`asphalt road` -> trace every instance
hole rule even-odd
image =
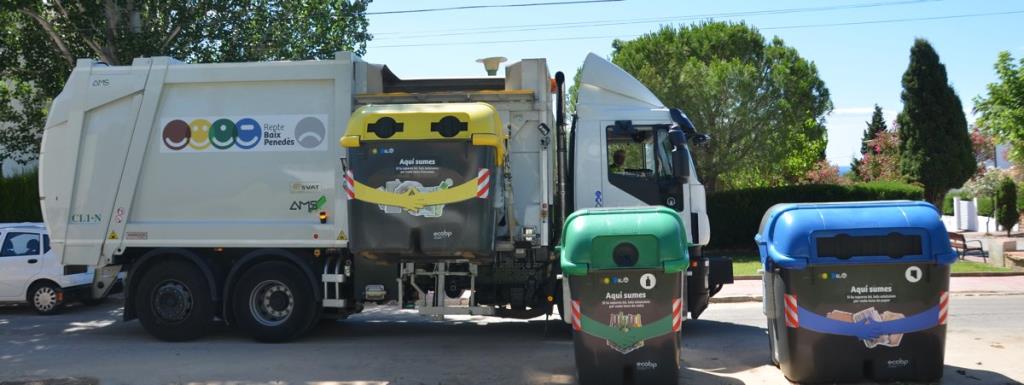
[[[575,384],[571,337],[553,320],[510,321],[484,317],[462,317],[436,322],[411,313],[378,308],[344,321],[325,324],[300,341],[284,344],[260,344],[223,327],[198,342],[162,343],[148,336],[137,322],[120,322],[120,304],[114,299],[97,307],[76,306],[57,316],[39,317],[26,308],[0,307],[0,383],[30,379],[76,378],[42,383],[91,384],[384,384]],[[1024,296],[952,297],[944,384],[1017,384],[1024,380]],[[714,304],[701,320],[687,322],[684,327],[684,368],[679,381],[684,384],[788,384],[779,371],[768,364],[767,342],[759,303]]]

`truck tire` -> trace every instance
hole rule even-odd
[[[33,285],[28,292],[28,296],[27,300],[38,314],[45,315],[52,315],[57,313],[63,308],[62,290],[58,285],[48,282],[41,282]]]
[[[317,303],[307,278],[298,268],[291,264],[279,261],[271,261],[258,264],[249,269],[239,278],[232,296],[232,307],[236,323],[240,329],[255,339],[262,342],[283,342],[295,339],[310,329],[315,321]]]
[[[169,341],[182,341],[193,340],[203,336],[209,331],[213,321],[214,307],[211,298],[211,289],[205,277],[198,267],[189,262],[178,260],[172,260],[153,266],[144,273],[134,295],[135,306],[140,322],[146,331],[160,340]]]

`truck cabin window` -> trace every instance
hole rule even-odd
[[[607,130],[608,178],[619,177],[654,179],[658,177],[672,177],[672,165],[671,156],[672,146],[668,139],[667,132],[648,126],[637,126],[633,132],[623,132],[610,125]]]
[[[607,127],[607,179],[610,184],[646,204],[659,205],[665,204],[670,194],[679,189],[679,184],[673,176],[672,167],[672,153],[673,147],[669,141],[666,125],[646,126],[618,125]],[[679,202],[681,198],[675,197],[674,201]]]

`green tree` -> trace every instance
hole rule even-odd
[[[59,93],[77,58],[93,58],[112,65],[129,65],[134,57],[169,56],[189,62],[247,61],[328,58],[336,51],[349,50],[362,54],[371,35],[367,33],[366,9],[370,0],[187,0],[179,1],[131,0],[79,2],[26,0],[6,0],[0,10],[0,158],[26,162],[35,159],[49,101]]]
[[[699,130],[709,133],[712,139],[707,148],[694,152],[699,173],[709,191],[756,186],[774,186],[798,182],[823,159],[827,140],[823,117],[832,109],[829,92],[820,78],[814,63],[802,58],[794,48],[786,46],[778,36],[768,41],[753,27],[740,23],[707,22],[688,26],[663,28],[630,41],[614,40],[612,61],[641,81],[668,106],[683,108]]]
[[[903,109],[897,117],[900,140],[900,172],[912,181],[922,184],[925,191],[925,200],[939,207],[947,190],[963,185],[976,171],[975,159],[961,102],[956,93],[948,82],[945,67],[932,47],[925,39],[917,39],[910,51],[910,63],[902,79],[903,89],[902,93]]]
[[[1019,219],[1019,215],[1016,203],[1017,199],[1017,190],[1016,185],[1011,178],[1003,178],[1000,182],[997,192],[996,207],[996,219],[998,224],[1004,228],[1009,236],[1013,226],[1017,224]]]
[[[886,131],[888,128],[885,122],[881,107],[875,104],[873,113],[870,121],[865,123],[867,126],[863,134],[860,153],[862,157],[870,153],[878,153],[870,143],[878,137],[879,133]],[[863,160],[855,158],[851,164],[851,171],[859,178],[861,177],[860,166]]]
[[[988,94],[984,97],[979,96],[974,99],[975,109],[980,115],[976,124],[984,130],[992,134],[1001,142],[1010,144],[1009,157],[1019,164],[1024,163],[1024,57],[1015,63],[1009,52],[1004,51],[999,54],[995,67],[999,81],[987,85]]]

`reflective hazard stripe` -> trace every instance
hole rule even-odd
[[[673,316],[672,329],[675,333],[681,331],[682,315],[681,299],[674,299],[672,307],[672,312]]]
[[[947,320],[948,308],[948,303],[949,299],[948,292],[945,291],[941,292],[939,301],[938,322],[939,325],[945,325]]]
[[[479,170],[477,178],[477,189],[476,196],[479,198],[487,198],[489,194],[490,171],[483,168]]]
[[[355,195],[353,185],[354,187],[354,179],[353,175],[351,171],[346,171],[344,176],[344,180],[343,187],[349,200],[355,199]]]
[[[580,331],[582,330],[580,322],[581,317],[580,308],[580,302],[577,300],[572,300],[571,303],[571,315],[573,329],[576,331]]]
[[[797,301],[797,297],[794,295],[784,294],[785,310],[785,316],[786,326],[792,328],[799,328],[798,306]]]

